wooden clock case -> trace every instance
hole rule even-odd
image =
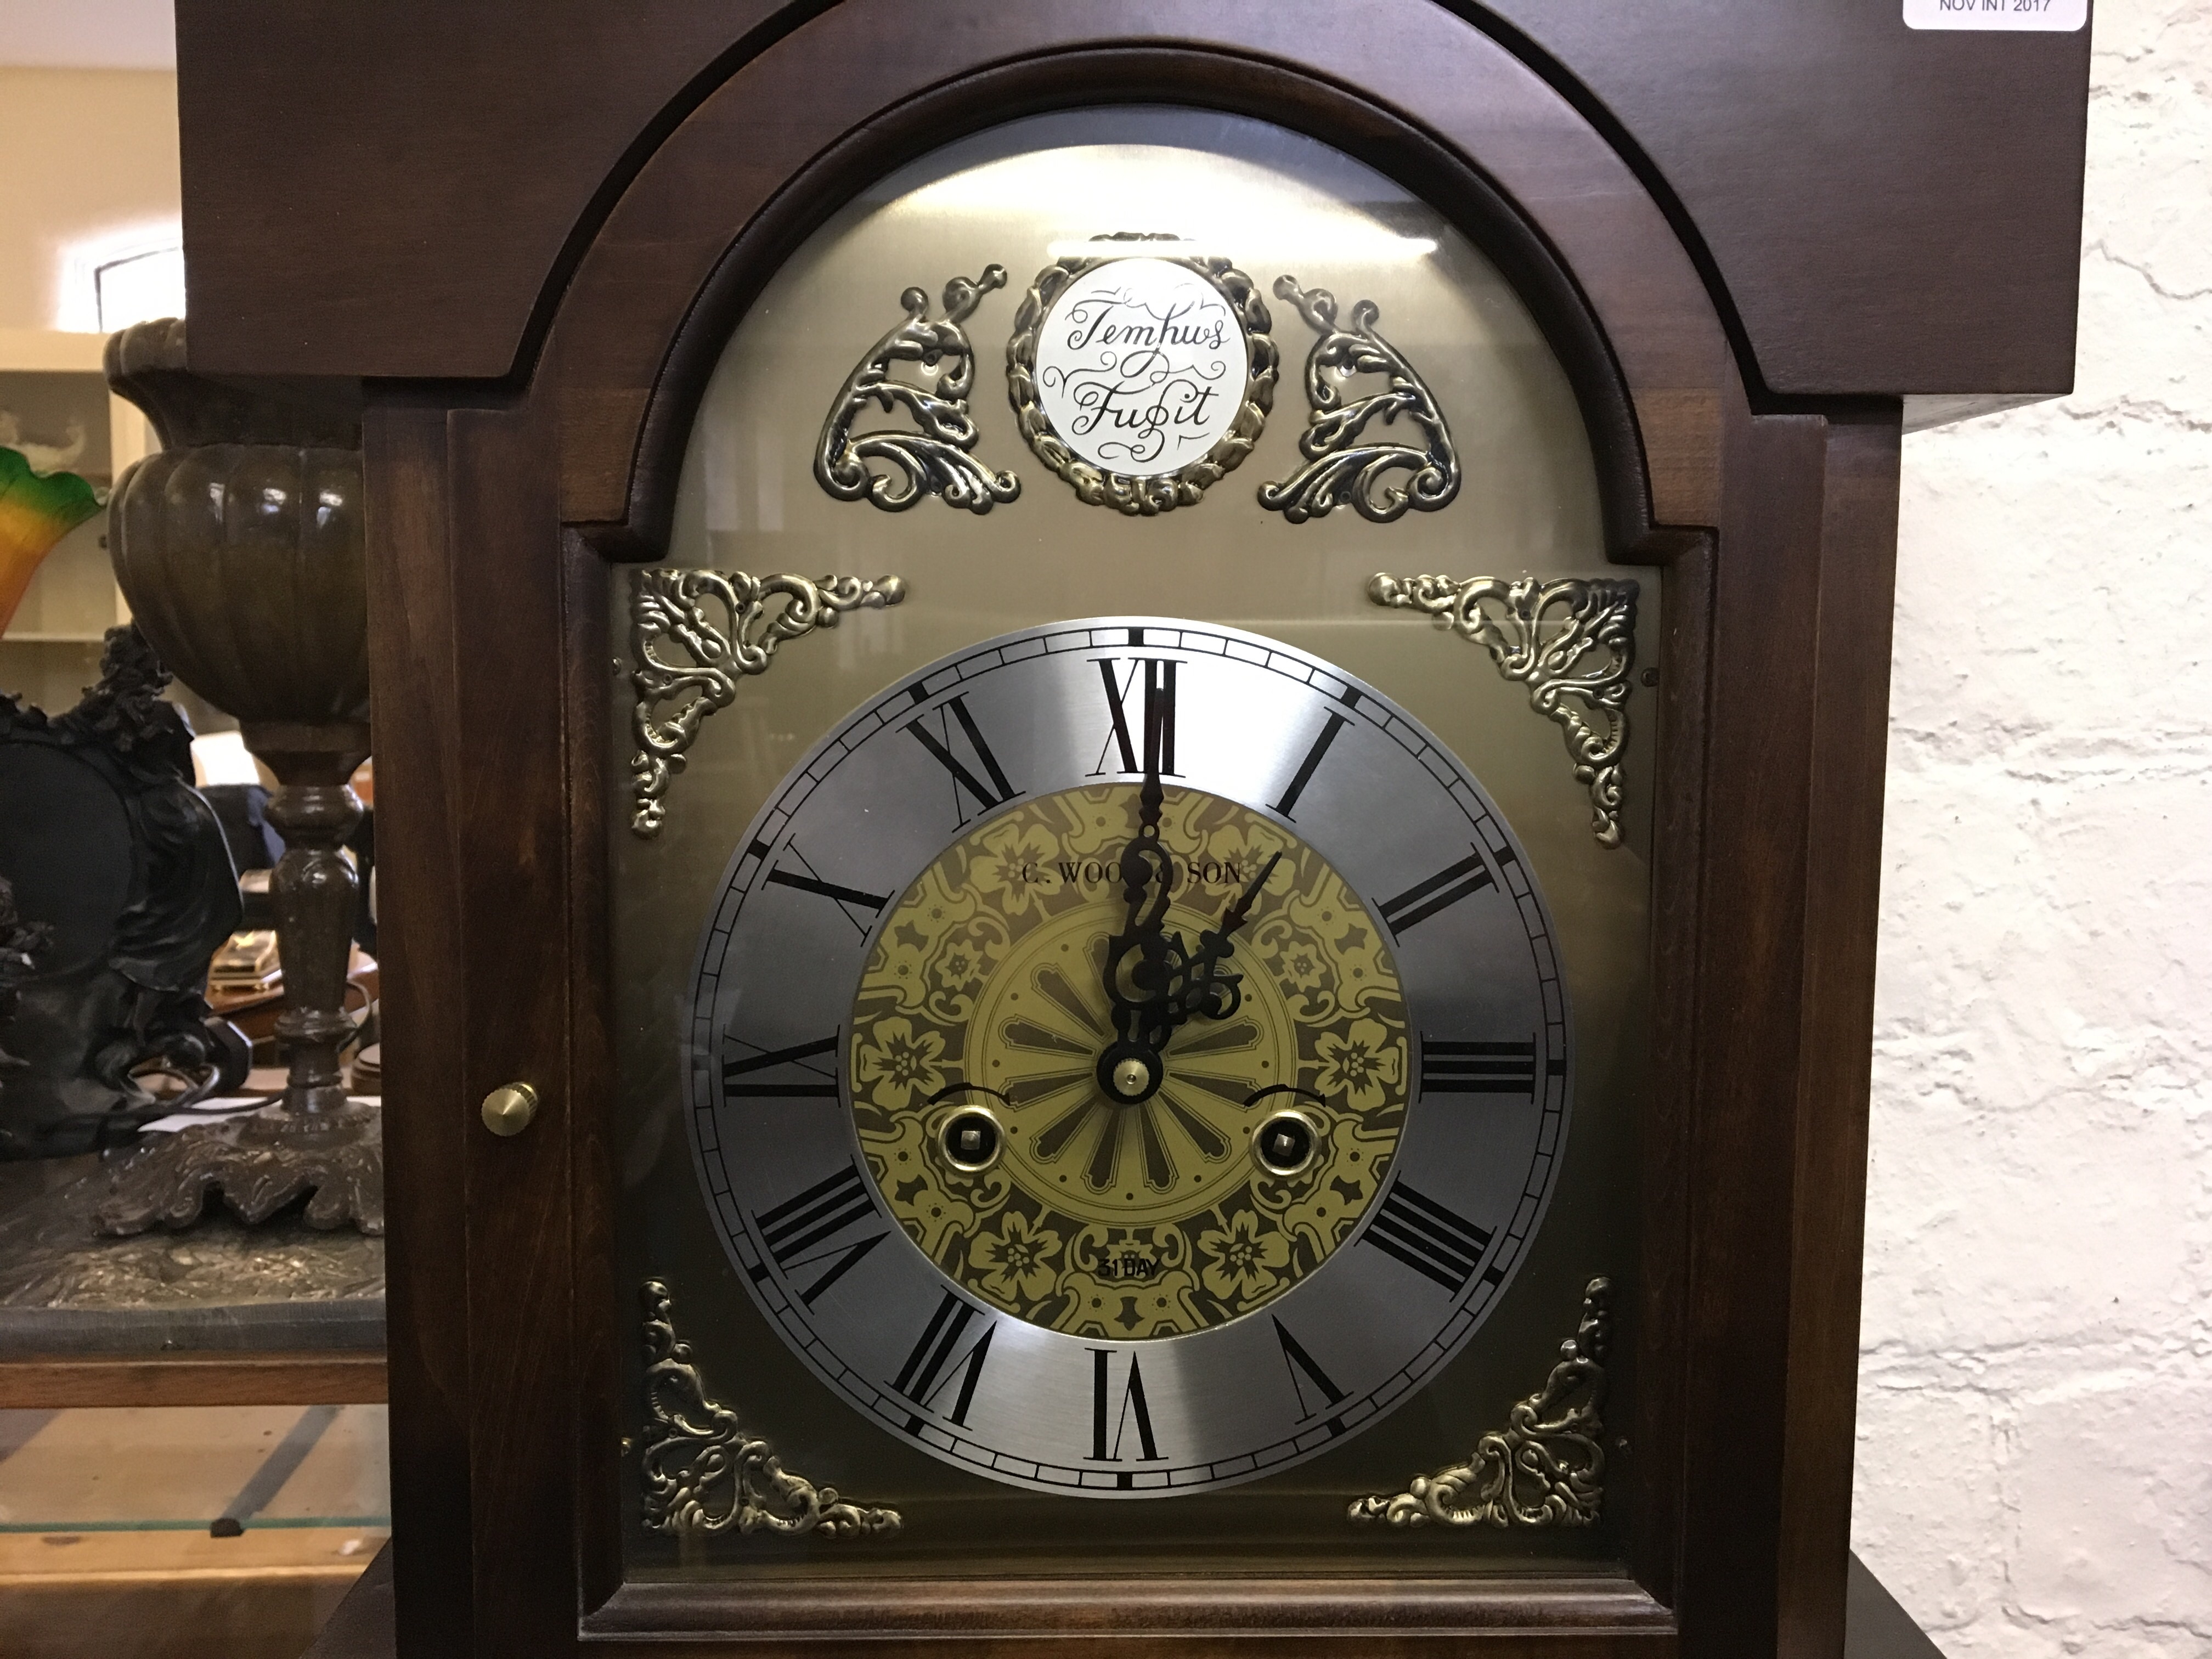
[[[724,1651],[866,1643],[876,1654],[1018,1637],[1022,1651],[1223,1652],[1295,1635],[1307,1651],[1723,1656],[1840,1653],[1851,1477],[1866,1111],[1900,432],[1906,417],[2062,392],[2069,378],[2087,36],[1916,37],[1879,5],[1701,3],[1675,20],[1614,24],[1574,0],[1452,9],[1425,0],[1095,0],[1080,7],[999,0],[600,8],[392,5],[319,18],[267,0],[183,0],[179,31],[193,367],[216,375],[337,375],[365,380],[391,1224],[391,1399],[399,1650],[406,1656]],[[1669,568],[1656,854],[1656,1108],[1642,1128],[1642,1263],[1621,1326],[1637,1356],[1626,1557],[1613,1574],[1520,1578],[849,1581],[838,1587],[624,1583],[615,1528],[630,1418],[615,1355],[636,1338],[611,1275],[606,884],[606,563],[659,556],[689,423],[722,341],[779,262],[854,189],[933,145],[1016,116],[1074,105],[1152,100],[1242,112],[1309,133],[1392,175],[1455,218],[1522,289],[1577,386],[1603,479],[1610,555]],[[1936,180],[1898,147],[1980,132],[1978,183]],[[538,1121],[513,1139],[487,1133],[476,1103],[514,1079],[538,1091]]]

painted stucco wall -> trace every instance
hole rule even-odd
[[[179,195],[175,76],[160,71],[0,67],[0,329],[51,329],[72,309],[82,312],[89,299],[63,295],[61,261],[65,247],[90,239],[163,240],[179,216]],[[72,328],[92,330],[96,320],[71,315]]]
[[[1952,1659],[2203,1659],[2212,1653],[2212,6],[2203,0],[2098,0],[2077,392],[2068,399],[1908,438],[1905,459],[1874,1095],[1855,1534],[1857,1550]]]

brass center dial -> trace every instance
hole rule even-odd
[[[1160,816],[1169,901],[1154,932],[1168,942],[1145,994],[1176,1013],[1152,1017],[1145,1042],[1129,1042],[1115,1019],[1111,943],[1133,915],[1119,860],[1141,822],[1139,789],[1119,784],[1048,794],[989,820],[955,842],[903,894],[879,932],[854,1003],[849,1072],[860,1143],[890,1211],[940,1269],[985,1303],[1053,1329],[1127,1340],[1204,1330],[1266,1304],[1311,1273],[1351,1234],[1386,1175],[1406,1114],[1410,1066],[1403,997],[1387,944],[1361,902],[1317,852],[1270,820],[1222,797],[1170,787]],[[1203,977],[1207,931],[1216,937],[1213,994],[1174,1000],[1179,987]],[[1231,932],[1223,921],[1248,890],[1251,903]]]

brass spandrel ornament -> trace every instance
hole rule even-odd
[[[905,583],[895,575],[872,580],[830,574],[814,580],[789,572],[757,578],[745,572],[649,566],[631,572],[632,730],[638,747],[632,759],[632,830],[641,838],[656,836],[665,817],[665,796],[705,719],[732,701],[744,678],[765,672],[781,644],[835,624],[846,611],[897,605],[906,597]],[[688,661],[670,657],[670,647],[679,647]]]
[[[884,336],[848,375],[826,416],[814,457],[814,476],[824,491],[840,501],[865,501],[886,512],[905,511],[933,495],[949,506],[982,514],[1019,496],[1020,481],[1010,471],[994,471],[972,455],[979,437],[969,405],[975,370],[973,348],[963,325],[986,295],[1005,285],[1006,270],[993,263],[975,279],[955,276],[944,287],[942,319],[930,319],[926,290],[910,286],[900,296],[907,320]],[[914,430],[872,429],[855,434],[855,422],[900,415],[913,422]],[[915,379],[901,379],[891,371],[909,365]]]
[[[1400,577],[1377,573],[1368,583],[1368,598],[1377,606],[1417,611],[1488,651],[1501,677],[1528,687],[1531,709],[1560,726],[1575,778],[1589,790],[1592,830],[1601,846],[1618,848],[1623,840],[1621,761],[1631,733],[1626,708],[1635,658],[1635,620],[1640,585],[1632,580],[1455,578],[1433,574]]]
[[[1601,1277],[1587,1285],[1577,1332],[1561,1345],[1560,1357],[1542,1389],[1512,1407],[1507,1428],[1482,1435],[1468,1462],[1413,1479],[1407,1490],[1393,1496],[1370,1496],[1354,1502],[1347,1512],[1352,1522],[1397,1527],[1589,1528],[1601,1518],[1606,1466],[1602,1417],[1611,1338],[1610,1282]]]
[[[649,1280],[641,1288],[645,1355],[645,1431],[637,1449],[641,1493],[641,1520],[647,1529],[684,1538],[728,1532],[848,1540],[897,1533],[902,1522],[896,1510],[848,1502],[834,1487],[817,1486],[783,1469],[769,1443],[745,1433],[735,1412],[708,1395],[689,1344],[676,1336],[670,1288],[659,1280]]]

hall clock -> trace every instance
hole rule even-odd
[[[2069,353],[2085,37],[1926,35],[1879,15],[1723,4],[1693,19],[1587,18],[1566,4],[841,2],[613,13],[560,1],[526,40],[469,7],[262,23],[278,75],[236,71],[234,10],[185,3],[179,33],[197,370],[367,382],[399,1647],[407,1655],[968,1647],[1226,1653],[1262,1645],[1704,1659],[1841,1651],[1896,459],[1902,426],[2063,387]],[[1972,182],[1917,165],[1972,133]],[[1814,131],[1880,128],[1884,145],[1807,143]]]

